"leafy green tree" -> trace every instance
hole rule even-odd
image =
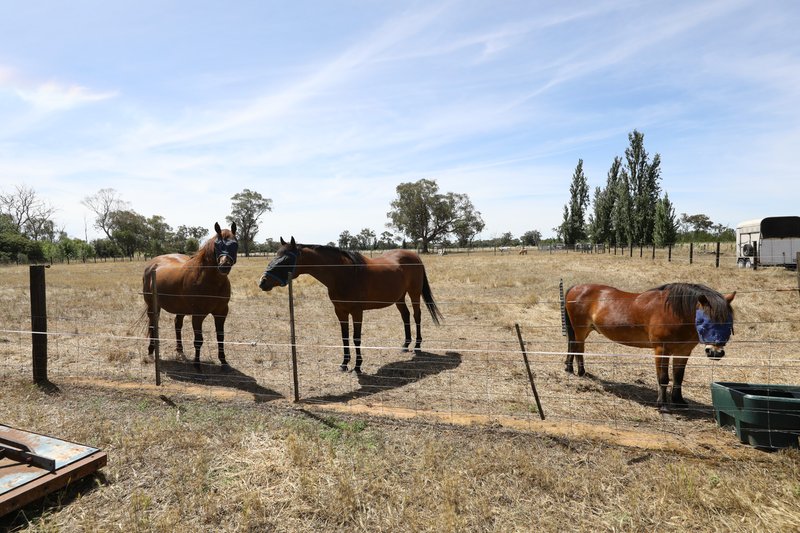
[[[537,246],[542,238],[541,233],[537,230],[531,230],[526,232],[521,236],[520,240],[523,245],[528,246]]]
[[[570,188],[570,201],[565,207],[561,233],[565,243],[569,245],[575,244],[586,239],[587,235],[586,230],[586,210],[589,203],[588,186],[586,178],[583,171],[583,160],[579,159],[578,163],[574,172]]]
[[[132,210],[118,210],[111,213],[109,219],[109,225],[111,229],[111,238],[119,248],[124,256],[131,258],[138,252],[147,252],[149,226],[146,218]]]
[[[455,231],[458,222],[471,220],[475,225],[484,223],[467,195],[450,192],[443,194],[439,193],[439,188],[435,180],[422,179],[416,182],[402,183],[396,187],[397,197],[391,204],[391,210],[386,214],[390,221],[389,225],[413,240],[421,243],[423,253],[428,253],[431,244],[442,240]]]
[[[622,173],[627,177],[628,186],[631,199],[630,214],[629,242],[635,244],[649,244],[653,242],[653,232],[655,217],[656,205],[659,199],[660,189],[660,155],[656,154],[651,160],[644,146],[644,134],[635,130],[629,134],[629,146],[625,152],[625,165],[622,169]]]
[[[231,215],[225,217],[229,224],[236,223],[237,228],[237,238],[246,257],[249,257],[250,251],[253,245],[255,237],[259,230],[259,220],[264,213],[272,210],[272,200],[264,197],[257,192],[245,188],[242,192],[235,194],[232,198]]]
[[[53,234],[54,224],[51,219],[55,209],[37,195],[36,191],[29,186],[16,186],[13,192],[0,194],[0,212],[8,216],[7,220],[17,233],[24,235],[33,240],[39,240]]]
[[[357,243],[357,248],[363,250],[367,250],[373,248],[376,240],[376,236],[374,231],[368,228],[363,228],[360,232],[356,237]]]
[[[389,249],[396,248],[397,244],[392,233],[388,231],[381,232],[380,238],[378,242],[378,247],[382,249]]]
[[[155,215],[147,219],[147,225],[148,229],[147,238],[148,243],[147,254],[153,257],[166,253],[168,249],[174,247],[174,235],[171,226],[167,224],[163,216]]]
[[[348,230],[345,230],[340,233],[338,241],[338,246],[343,249],[348,249],[352,241],[353,237]]]
[[[596,188],[594,198],[594,210],[593,214],[590,218],[589,229],[590,236],[593,243],[607,243],[611,245],[616,244],[616,232],[615,232],[613,211],[617,196],[617,185],[621,164],[621,158],[615,157],[608,172],[606,184],[604,188]]]
[[[476,235],[480,233],[484,228],[485,224],[481,217],[481,213],[472,209],[470,209],[464,212],[464,217],[458,220],[453,223],[453,233],[457,241],[459,247],[464,247],[471,246]]]
[[[668,246],[674,244],[677,238],[677,223],[675,215],[675,211],[670,201],[667,193],[665,193],[663,198],[658,201],[656,208],[653,234],[654,242],[657,246]]]

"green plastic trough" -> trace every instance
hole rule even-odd
[[[797,442],[800,435],[800,386],[785,385],[713,382],[711,388],[713,405],[717,422],[720,427],[733,426],[740,441],[759,448],[774,449],[789,447],[800,447]]]

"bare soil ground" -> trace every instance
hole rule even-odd
[[[338,372],[341,355],[339,328],[324,287],[306,275],[294,283],[301,404],[293,404],[286,289],[262,293],[256,283],[268,260],[242,257],[231,274],[234,292],[226,328],[228,372],[217,364],[212,320],[206,320],[202,365],[175,356],[171,315],[161,315],[164,386],[157,389],[143,334],[140,262],[57,265],[46,271],[51,379],[62,391],[50,396],[26,384],[31,374],[27,267],[4,267],[0,295],[0,375],[4,383],[0,422],[100,447],[110,452],[110,463],[97,487],[84,487],[86,498],[64,493],[70,504],[45,503],[12,522],[30,529],[167,530],[180,523],[192,530],[298,529],[439,530],[651,530],[697,530],[784,531],[800,528],[800,488],[797,451],[766,454],[740,444],[730,430],[715,427],[709,389],[711,381],[800,384],[800,359],[796,350],[800,320],[796,273],[775,269],[739,271],[726,256],[717,270],[711,256],[697,255],[693,265],[675,252],[671,263],[660,250],[657,258],[632,256],[531,253],[527,255],[461,254],[423,257],[435,296],[446,318],[439,328],[423,315],[423,354],[401,353],[402,323],[395,307],[364,314],[364,375]],[[711,363],[698,348],[687,369],[683,392],[691,407],[664,416],[655,409],[656,385],[652,354],[589,337],[586,378],[564,374],[558,280],[567,286],[584,282],[607,283],[628,290],[643,290],[672,281],[703,283],[722,292],[737,290],[735,335],[723,360]],[[539,419],[513,324],[520,324],[546,420]],[[187,323],[183,337],[191,360],[191,331]]]

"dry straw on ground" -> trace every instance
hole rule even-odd
[[[526,255],[460,254],[424,258],[433,290],[447,320],[439,329],[423,316],[423,355],[401,354],[402,324],[395,308],[365,313],[365,377],[339,373],[339,329],[323,286],[305,276],[295,283],[302,405],[292,405],[285,289],[262,294],[255,285],[267,260],[242,258],[231,274],[234,294],[227,326],[229,373],[219,371],[211,321],[206,320],[203,374],[175,357],[170,315],[161,316],[166,384],[157,391],[142,335],[141,262],[55,266],[47,271],[51,378],[62,392],[50,396],[29,385],[30,345],[28,331],[27,268],[6,267],[0,293],[0,375],[4,381],[0,422],[104,448],[111,458],[102,476],[24,510],[12,523],[31,530],[250,530],[491,531],[610,530],[786,531],[800,529],[800,480],[796,450],[766,454],[738,444],[730,431],[714,427],[708,388],[711,380],[800,384],[796,347],[800,301],[797,292],[775,290],[796,287],[796,274],[776,269],[738,271],[729,257],[715,270],[712,257],[676,258],[670,264],[660,251],[657,259],[603,255],[530,253]],[[699,354],[691,358],[684,383],[691,410],[662,418],[652,404],[656,393],[653,357],[645,351],[618,347],[593,336],[588,340],[587,379],[564,374],[557,281],[566,283],[600,282],[638,291],[676,280],[703,283],[723,292],[736,291],[736,333],[725,360],[712,364]],[[521,326],[548,421],[538,420],[514,331],[515,322]]]

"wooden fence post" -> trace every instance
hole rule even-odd
[[[45,265],[32,265],[29,267],[30,279],[31,321],[32,341],[32,359],[33,381],[38,384],[48,384],[47,370],[48,354],[46,294],[45,273]]]
[[[796,267],[798,286],[798,294],[800,297],[800,252],[799,250],[796,254]]]
[[[154,362],[156,383],[157,387],[161,385],[161,373],[160,350],[160,335],[159,328],[160,308],[158,302],[158,294],[156,280],[156,270],[154,269],[150,275],[150,287],[152,296],[151,305],[152,325],[150,333],[150,338],[154,343]]]
[[[668,262],[671,262],[672,250],[672,244],[669,244],[668,247]]]
[[[716,246],[716,268],[719,268],[720,254],[720,243],[721,242],[717,241]]]
[[[295,327],[294,308],[293,295],[292,274],[290,273],[288,277],[289,310],[290,320],[290,337],[292,361],[293,383],[293,388],[294,402],[299,402],[299,388],[297,362],[296,340]]]
[[[693,262],[693,242],[690,243],[689,256],[689,264],[692,264]]]
[[[529,380],[541,420],[545,420],[545,416],[543,412],[538,393],[535,385],[533,376],[530,367],[527,354],[518,324],[515,324],[517,334],[521,349]]]
[[[653,261],[655,259],[656,251],[656,246],[654,242],[652,249],[652,257]]]
[[[753,259],[752,263],[754,271],[758,269],[758,262],[759,253],[758,244],[757,242],[753,242]]]

